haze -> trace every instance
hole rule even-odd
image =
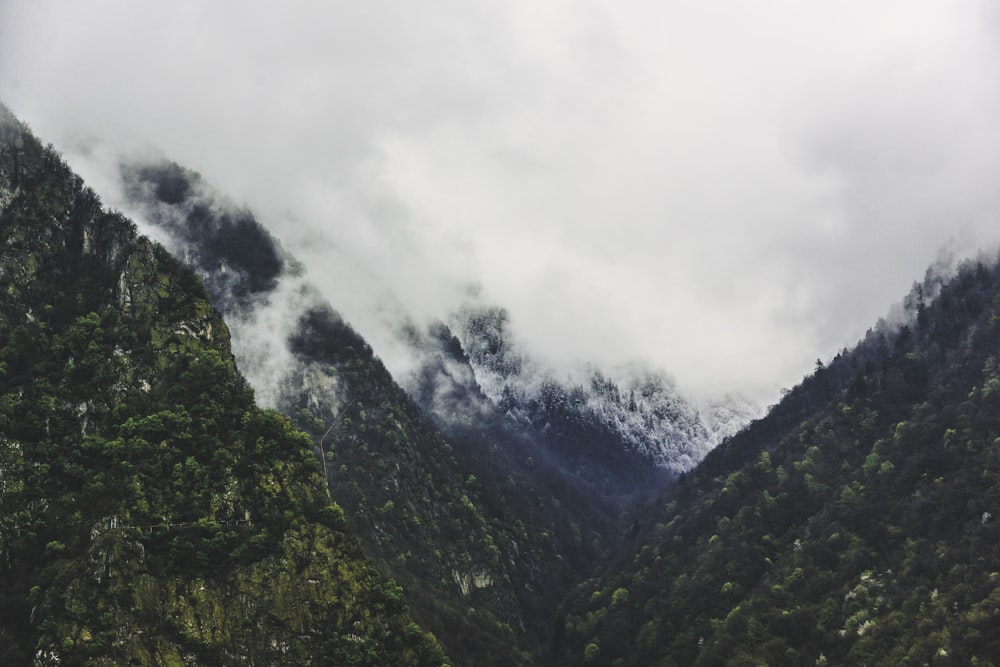
[[[388,323],[405,310],[417,318],[445,316],[473,292],[510,308],[514,328],[530,349],[560,364],[585,359],[608,365],[641,360],[671,372],[681,388],[701,396],[739,390],[766,402],[859,336],[904,295],[941,251],[960,256],[997,243],[1000,201],[1000,22],[991,2],[981,1],[788,2],[491,1],[267,3],[3,0],[0,4],[0,98],[44,140],[53,142],[111,205],[117,203],[110,169],[119,152],[154,149],[195,170],[238,201],[246,201],[290,251],[300,257],[330,299],[378,349]]]

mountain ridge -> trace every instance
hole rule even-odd
[[[272,403],[312,436],[330,486],[372,558],[410,591],[414,613],[439,636],[454,659],[527,663],[542,653],[555,605],[574,580],[585,573],[616,533],[621,506],[589,498],[575,481],[563,479],[558,469],[539,459],[531,440],[497,425],[444,438],[390,376],[369,345],[331,307],[260,224],[206,186],[195,173],[168,162],[122,165],[125,190],[147,225],[155,228],[177,255],[201,275],[216,304],[229,319],[236,340],[247,338],[250,344],[233,345],[237,355],[253,369],[256,359],[279,360],[272,372],[252,374],[269,385],[259,386]],[[256,254],[279,258],[266,266],[279,267],[261,289],[247,289],[249,264],[241,255],[248,246]],[[254,350],[255,319],[273,321],[267,307],[289,294],[294,297],[277,305],[282,321],[266,332],[262,355]],[[246,222],[242,231],[252,236],[250,244],[232,244],[224,236],[235,220]],[[491,646],[487,656],[472,656],[461,646]]]
[[[317,660],[369,664],[463,664],[726,665],[759,664],[987,664],[1000,650],[992,630],[1000,610],[998,507],[1000,479],[1000,258],[982,256],[946,273],[933,266],[898,307],[855,345],[816,367],[761,417],[741,426],[758,409],[736,397],[696,406],[659,373],[582,367],[560,375],[521,349],[504,308],[474,303],[429,326],[402,320],[397,337],[413,355],[413,375],[398,380],[252,213],[218,194],[191,171],[169,162],[122,165],[124,189],[151,228],[200,279],[101,205],[54,153],[9,120],[0,124],[0,562],[7,586],[0,585],[0,658],[39,664],[95,659],[294,664]],[[251,386],[236,370],[246,361],[260,395],[289,416],[253,407]],[[291,593],[286,586],[304,576],[309,586]],[[158,634],[135,631],[157,622]]]
[[[998,489],[997,356],[1000,262],[994,257],[964,263],[948,281],[933,271],[906,296],[897,326],[880,325],[851,350],[821,364],[764,417],[719,447],[644,514],[636,531],[595,578],[581,585],[565,607],[559,664],[631,665],[852,664],[989,664],[1000,648],[990,629],[997,615],[997,537],[991,503]]]
[[[437,642],[411,621],[398,585],[379,576],[323,485],[307,439],[276,412],[258,409],[230,353],[228,328],[209,302],[200,281],[119,214],[109,213],[51,148],[44,147],[0,105],[0,331],[0,615],[3,660],[9,664],[309,664],[324,663],[440,665],[448,661]]]

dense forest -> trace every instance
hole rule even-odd
[[[4,664],[669,665],[993,664],[1000,647],[1000,372],[1000,263],[993,257],[965,262],[951,272],[932,271],[907,294],[893,324],[881,321],[855,347],[816,367],[776,405],[697,463],[665,467],[662,452],[701,457],[713,427],[659,378],[619,384],[595,371],[578,387],[535,374],[505,332],[507,312],[490,306],[423,329],[410,322],[400,333],[419,361],[414,377],[397,383],[369,345],[309,283],[296,262],[249,212],[212,191],[197,174],[170,162],[122,164],[123,191],[167,245],[150,242],[121,214],[109,211],[56,154],[0,106],[0,659]],[[259,362],[248,343],[259,308],[290,296],[295,307],[280,336],[291,360],[270,386],[252,386],[239,371]],[[255,404],[255,390],[268,397],[275,410]]]
[[[1000,527],[996,522],[1000,490],[1000,269],[994,259],[963,263],[954,277],[946,281],[930,274],[905,300],[909,324],[872,330],[855,349],[841,353],[828,366],[818,361],[815,370],[764,417],[717,449],[652,507],[598,577],[581,585],[565,609],[561,652],[563,664],[646,665],[987,664],[1000,653],[1000,635],[995,630],[1000,613]]]
[[[324,485],[309,439],[277,412],[256,408],[251,390],[235,369],[226,326],[196,276],[142,236],[119,214],[109,213],[51,149],[42,146],[0,106],[0,488],[0,657],[4,664],[368,664],[442,665],[448,661],[439,645],[410,619],[400,586],[379,576]]]

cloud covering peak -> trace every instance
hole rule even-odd
[[[8,0],[0,6],[0,97],[100,189],[100,155],[151,144],[252,208],[316,278],[328,298],[376,345],[388,313],[402,304],[418,316],[443,316],[462,302],[470,284],[478,284],[484,301],[505,304],[522,341],[549,358],[613,364],[639,358],[668,369],[683,388],[709,394],[740,389],[767,400],[858,336],[908,290],[943,245],[960,254],[996,241],[1000,202],[1000,27],[997,11],[987,0],[808,3],[795,2],[489,1],[274,3],[187,0],[156,4],[109,0],[90,3]]]

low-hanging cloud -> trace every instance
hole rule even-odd
[[[0,98],[100,187],[97,146],[123,150],[152,144],[254,210],[336,306],[376,347],[400,309],[421,317],[444,316],[462,302],[471,283],[478,284],[482,299],[507,305],[518,336],[535,352],[560,362],[583,359],[610,364],[642,358],[669,370],[682,388],[706,394],[739,389],[769,400],[808,371],[813,361],[851,343],[920,277],[943,245],[961,254],[995,242],[1000,198],[1000,21],[987,0],[808,3],[779,0],[760,2],[502,2],[482,1],[285,3],[182,0],[158,5],[117,0],[87,3],[8,0],[0,6]]]

